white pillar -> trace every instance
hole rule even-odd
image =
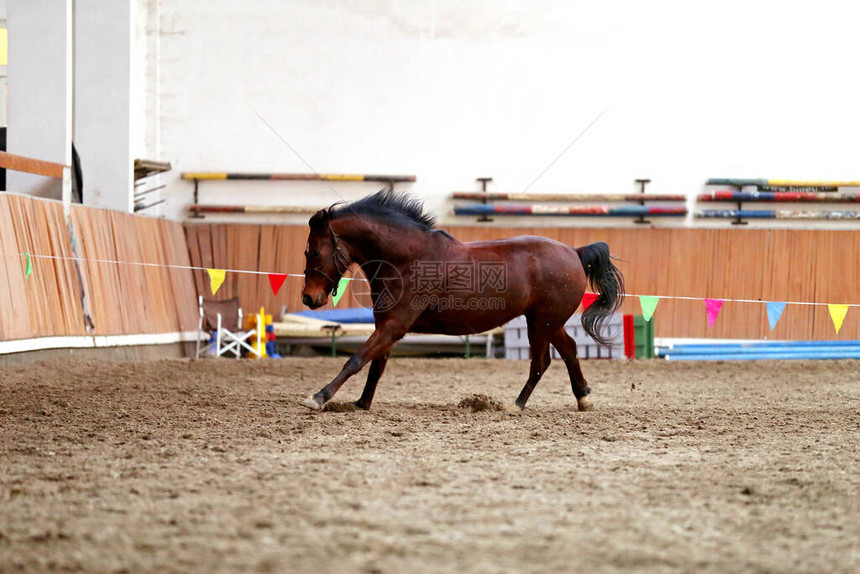
[[[11,153],[67,165],[71,164],[72,82],[72,0],[20,0],[7,3],[7,23],[9,31],[8,91],[7,108],[8,117],[7,150]],[[62,198],[62,180],[8,170],[6,190],[56,199]]]
[[[133,212],[133,161],[131,148],[132,72],[132,53],[134,38],[134,8],[131,0],[75,0],[75,21],[74,142],[81,160],[83,179],[83,197],[85,205],[129,212]]]

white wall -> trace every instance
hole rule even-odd
[[[7,7],[7,17],[9,29],[9,62],[7,68],[9,80],[7,107],[8,124],[7,139],[7,152],[67,165],[71,163],[72,80],[71,43],[71,0],[19,0],[10,2]],[[7,191],[16,192],[55,199],[62,199],[62,180],[7,170]]]
[[[373,0],[319,1],[149,0],[146,4],[150,50],[146,78],[158,139],[146,138],[148,153],[175,162],[166,214],[180,218],[191,199],[191,183],[176,180],[179,171],[310,171],[306,164],[254,114],[255,109],[317,172],[416,173],[419,182],[409,187],[444,215],[452,206],[445,198],[453,190],[476,189],[474,177],[493,176],[498,190],[523,191],[604,108],[613,105],[604,117],[532,186],[529,191],[629,192],[636,177],[652,178],[651,192],[696,194],[707,177],[860,178],[857,136],[860,126],[854,40],[857,11],[850,2],[819,2],[809,5],[731,0],[706,4],[686,2],[574,2],[551,0],[378,2]],[[215,182],[202,184],[202,202],[247,204],[286,203],[326,204],[375,190],[379,185]],[[570,219],[568,225],[592,224],[581,219]]]
[[[131,0],[113,0],[109,3],[98,0],[75,0],[74,141],[81,160],[84,203],[89,206],[132,212],[133,161],[132,152],[132,101],[140,92],[132,89],[132,50],[135,14]]]

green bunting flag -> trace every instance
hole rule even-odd
[[[30,276],[32,273],[32,265],[31,258],[29,252],[25,252],[26,261],[25,278]]]
[[[650,321],[655,311],[657,305],[661,297],[653,296],[640,296],[640,306],[642,311],[643,317],[646,321]]]
[[[332,293],[332,304],[335,308],[344,294],[350,279],[342,277],[339,282],[336,290],[336,294]]]

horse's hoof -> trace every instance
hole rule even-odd
[[[591,411],[594,407],[592,402],[586,397],[577,398],[578,408],[579,411]]]
[[[510,414],[520,414],[525,408],[515,404],[505,404],[504,407],[504,411]]]
[[[312,396],[305,399],[302,403],[302,405],[310,409],[317,411],[321,411],[324,405],[320,403]]]
[[[355,401],[353,404],[357,409],[366,411],[370,409],[370,406],[366,406],[360,401]]]

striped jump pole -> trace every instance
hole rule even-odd
[[[324,208],[324,206],[260,206],[228,205],[216,205],[198,204],[189,206],[189,210],[193,213],[199,214],[208,213],[242,213],[265,214],[303,214],[314,213],[319,210]]]
[[[417,181],[415,175],[348,174],[318,173],[259,173],[237,172],[183,172],[180,178],[194,182],[193,203],[190,210],[196,217],[201,217],[205,210],[195,209],[199,204],[199,182],[204,181],[234,181],[238,180],[251,181],[328,181],[351,182],[378,182],[387,184],[390,190],[395,183],[408,183]],[[230,209],[221,213],[234,213],[241,212],[234,209]],[[212,206],[207,206],[213,213]],[[265,213],[260,210],[255,213]],[[245,209],[246,213],[253,212]]]
[[[313,173],[309,174],[295,173],[251,173],[229,172],[183,172],[181,178],[187,180],[267,180],[290,181],[355,181],[391,183],[416,182],[416,175],[378,175],[356,174],[321,174]]]
[[[722,201],[741,202],[793,202],[804,203],[808,202],[815,203],[860,203],[860,193],[840,194],[829,194],[809,192],[769,192],[714,191],[698,194],[697,200],[701,202],[718,202]]]
[[[812,211],[768,210],[706,210],[697,210],[694,214],[696,218],[720,218],[743,219],[767,219],[790,220],[860,220],[860,211],[824,211],[820,212]]]
[[[686,200],[686,196],[679,194],[653,194],[649,195],[635,194],[588,194],[566,193],[537,193],[467,192],[454,192],[451,197],[456,200],[489,201],[515,201],[548,202],[562,201],[577,202],[603,201],[608,202],[619,201],[654,201],[681,202]]]
[[[710,178],[706,181],[706,185],[725,185],[739,188],[749,186],[756,187],[761,190],[770,190],[777,191],[781,190],[828,191],[836,191],[841,187],[860,187],[860,181],[854,180],[837,180],[833,181],[823,180],[799,180],[777,179],[743,178]]]
[[[567,206],[525,205],[520,206],[475,204],[473,205],[459,206],[454,208],[454,215],[480,216],[484,215],[533,216],[596,216],[621,217],[655,216],[684,217],[688,211],[683,207],[624,206],[615,207],[603,206]]]

